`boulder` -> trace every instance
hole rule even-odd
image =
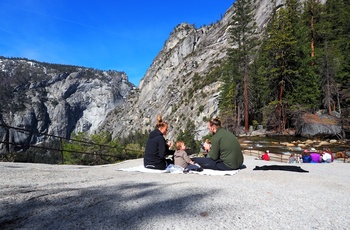
[[[325,138],[326,137],[334,137],[341,136],[342,128],[339,119],[333,116],[326,115],[322,114],[321,115],[313,114],[305,114],[302,118],[302,124],[297,133],[297,135],[304,137],[310,138],[321,137]]]

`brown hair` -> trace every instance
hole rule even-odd
[[[175,144],[175,146],[176,150],[180,150],[182,146],[184,143],[183,141],[177,141]]]
[[[168,125],[167,123],[163,121],[162,116],[158,115],[156,124],[156,128],[160,128],[165,126],[169,126]]]
[[[216,117],[210,120],[209,121],[210,126],[216,125],[214,126],[218,127],[221,127],[221,122],[219,118],[220,117]]]

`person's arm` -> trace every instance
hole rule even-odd
[[[193,164],[194,163],[189,157],[185,151],[183,151],[183,155],[182,155],[185,161],[189,164]]]
[[[208,154],[209,154],[210,157],[214,160],[218,160],[219,158],[220,147],[219,144],[219,139],[215,137],[212,137],[211,142],[211,148]]]
[[[160,139],[159,137],[158,147],[159,151],[159,155],[161,158],[165,158],[166,156],[166,155],[168,148],[166,144],[165,140],[162,136]]]
[[[170,150],[168,146],[166,149],[166,155],[174,155],[175,151],[176,150]]]

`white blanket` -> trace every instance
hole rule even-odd
[[[146,168],[142,165],[139,166],[127,168],[123,168],[117,169],[118,171],[135,172],[155,173],[172,173],[183,174],[183,172],[181,171],[175,171],[171,172],[168,170],[162,170],[148,169]],[[189,174],[211,175],[219,175],[223,176],[226,175],[230,175],[230,176],[235,174],[240,170],[221,171],[208,169],[204,169],[202,172],[190,171]]]

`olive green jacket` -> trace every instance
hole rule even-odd
[[[212,143],[211,149],[209,153],[210,157],[214,160],[221,160],[227,166],[233,169],[238,169],[243,164],[244,158],[241,150],[240,145],[235,135],[232,133],[220,127],[211,139],[211,145]]]

